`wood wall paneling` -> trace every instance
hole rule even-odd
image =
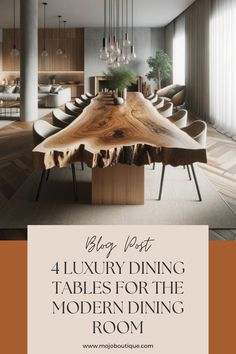
[[[39,62],[39,71],[84,71],[84,30],[79,28],[74,28],[70,29],[66,29],[65,35],[62,29],[59,36],[59,29],[46,29],[46,48],[49,54],[47,58],[40,56],[44,46],[43,33],[44,35],[43,29],[39,29],[39,52],[38,56]],[[13,43],[13,29],[3,29],[3,71],[16,71],[20,69],[20,57],[11,57],[10,53]],[[62,49],[66,51],[67,57],[65,58],[61,55],[57,55],[56,52],[59,44]],[[16,30],[16,45],[20,50],[20,31]]]

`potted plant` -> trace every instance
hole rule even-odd
[[[157,90],[161,89],[161,85],[163,80],[166,80],[170,78],[172,70],[172,63],[170,58],[167,53],[166,53],[162,50],[160,50],[156,52],[156,56],[154,57],[149,57],[147,61],[148,64],[150,69],[149,73],[145,76],[150,80],[153,79],[157,84]]]
[[[127,97],[127,89],[131,84],[136,83],[137,79],[137,77],[136,73],[132,70],[126,67],[112,68],[113,67],[109,68],[107,73],[105,73],[106,80],[108,80],[109,84],[109,88],[112,90],[117,90],[118,92],[118,96],[123,98],[124,99],[128,98]]]

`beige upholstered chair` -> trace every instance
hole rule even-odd
[[[206,147],[207,130],[207,126],[206,122],[200,120],[196,120],[188,126],[181,129],[189,135],[196,141],[204,148]]]
[[[204,121],[198,120],[188,126],[182,129],[182,130],[190,136],[196,141],[197,141],[204,149],[206,145],[207,129],[207,125]],[[202,198],[197,178],[193,164],[189,165],[191,166],[192,173],[196,188],[199,200],[200,201],[202,201]],[[165,171],[165,167],[166,167],[163,163],[162,170],[161,180],[160,184],[159,197],[158,199],[161,200]],[[189,166],[188,164],[187,167],[190,181],[192,179],[191,176]]]
[[[89,104],[91,99],[90,98],[85,95],[87,94],[82,94],[80,97],[83,102],[87,104]]]
[[[188,111],[186,110],[180,110],[173,114],[173,115],[168,117],[167,119],[181,129],[182,128],[186,127],[187,123],[188,115]]]
[[[71,102],[67,102],[65,105],[65,112],[70,115],[79,116],[82,112],[82,108],[76,106],[72,103]]]
[[[55,134],[61,130],[61,129],[52,125],[46,121],[42,120],[38,120],[34,122],[33,127],[33,133],[34,145],[36,146],[40,144],[43,141],[50,136]]]
[[[34,142],[35,146],[36,146],[42,142],[47,138],[59,132],[61,129],[57,127],[55,127],[46,121],[42,120],[39,120],[34,123],[33,128],[33,132]],[[71,165],[73,181],[73,188],[75,200],[77,200],[77,187],[76,182],[75,165],[72,163]],[[47,170],[43,169],[38,187],[36,196],[35,201],[38,201],[39,199],[46,171]],[[46,181],[47,181],[49,177],[50,169],[48,169],[47,172]]]
[[[165,102],[164,99],[165,98],[158,98],[158,99],[154,104],[153,102],[153,106],[157,109],[162,108],[163,107]]]
[[[74,115],[70,115],[66,113],[60,109],[55,109],[54,111],[53,109],[52,115],[53,125],[60,128],[64,128],[68,126],[72,121],[76,119],[76,116]]]
[[[167,118],[173,114],[173,103],[171,102],[169,102],[165,104],[164,105],[162,108],[158,109],[158,111],[163,117]]]
[[[79,98],[75,98],[75,103],[74,101],[75,105],[76,106],[82,109],[86,106],[85,102],[83,101]]]
[[[90,99],[94,98],[95,96],[90,93],[91,92],[86,92],[85,95]]]
[[[169,85],[157,91],[157,93],[159,97],[163,97],[173,103],[174,107],[178,107],[183,105],[185,103],[186,91],[186,86],[185,86],[173,84],[171,85]]]
[[[158,96],[156,93],[153,98],[149,99],[149,101],[153,104],[157,102],[158,100]]]
[[[150,95],[145,98],[149,100],[150,100],[154,98],[155,97],[155,93],[151,93]]]

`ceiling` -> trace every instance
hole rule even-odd
[[[48,4],[47,9],[47,27],[57,27],[58,20],[56,16],[62,15],[64,19],[68,21],[68,27],[98,27],[103,26],[103,0],[47,0]],[[196,0],[134,0],[134,26],[141,27],[161,27],[166,25],[176,17]],[[7,28],[12,27],[12,8],[13,0],[0,0],[1,5],[0,18],[0,28]],[[39,0],[39,27],[43,27],[43,0]],[[17,5],[17,27],[19,27],[19,8],[20,0],[16,0]]]

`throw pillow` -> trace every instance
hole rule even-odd
[[[55,93],[57,93],[63,89],[62,86],[58,85],[60,86],[55,87],[54,92]]]
[[[16,86],[15,93],[18,93],[19,95],[20,91],[20,86]]]
[[[15,93],[16,86],[15,85],[11,86],[12,85],[6,85],[4,89],[4,93],[10,94]]]
[[[52,85],[43,85],[39,86],[39,93],[50,93],[51,91]]]

